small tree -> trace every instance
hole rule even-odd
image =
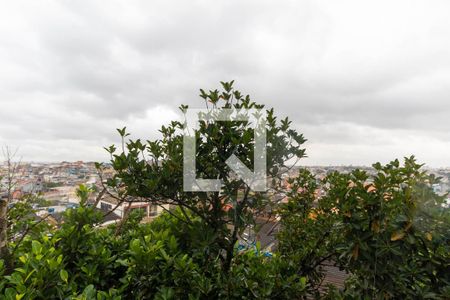
[[[339,250],[339,264],[353,274],[353,281],[349,281],[349,291],[354,290],[361,296],[383,299],[396,299],[429,298],[442,296],[448,297],[450,281],[450,236],[448,236],[449,212],[441,207],[444,199],[433,192],[432,186],[438,179],[422,170],[422,165],[417,164],[414,157],[406,158],[403,166],[396,160],[384,166],[379,163],[372,165],[377,173],[372,178],[365,172],[357,170],[349,174],[332,174],[327,182],[329,187],[328,201],[334,201],[342,223],[342,242],[335,247]]]
[[[190,223],[190,213],[200,218],[215,233],[205,253],[220,257],[225,271],[229,270],[234,254],[234,248],[240,234],[250,225],[255,223],[255,217],[272,204],[270,195],[266,192],[254,192],[240,179],[232,175],[226,161],[233,153],[251,170],[254,163],[253,145],[255,141],[253,128],[248,121],[228,122],[200,122],[196,135],[196,177],[220,179],[222,183],[221,192],[183,192],[183,122],[173,121],[167,126],[162,126],[161,130],[162,138],[144,143],[140,140],[125,140],[128,135],[125,128],[118,130],[122,140],[121,152],[117,152],[117,147],[111,145],[107,150],[111,155],[111,163],[117,174],[108,181],[108,185],[119,190],[122,199],[129,197],[136,200],[150,202],[157,205],[172,204],[178,206],[183,213],[182,221],[185,225]],[[279,188],[280,181],[274,179],[279,178],[281,170],[285,169],[288,161],[305,156],[305,150],[300,147],[305,141],[302,135],[289,127],[291,123],[287,118],[278,122],[272,108],[267,113],[266,127],[267,153],[267,179],[273,179],[272,189]],[[221,82],[223,91],[215,90],[207,92],[200,90],[200,97],[204,99],[207,109],[212,112],[220,108],[235,109],[263,109],[264,105],[259,105],[233,88],[233,82]],[[189,107],[181,105],[180,109],[184,112]]]
[[[16,154],[17,150],[13,152],[11,150],[7,145],[2,149],[5,160],[6,170],[6,174],[4,178],[5,182],[5,186],[1,186],[1,182],[0,181],[0,258],[5,259],[7,269],[11,267],[10,256],[10,252],[8,248],[8,206],[11,202],[13,193],[17,182],[16,179],[16,173],[18,166],[19,168],[20,163],[14,162],[14,158]],[[5,194],[3,197],[1,194],[3,190]]]
[[[281,254],[299,266],[298,271],[310,277],[310,283],[319,283],[324,274],[320,267],[324,260],[329,260],[352,275],[347,281],[344,295],[332,295],[332,300],[341,297],[355,299],[401,299],[448,298],[450,291],[450,212],[442,207],[445,198],[437,195],[432,191],[432,186],[438,179],[422,170],[420,165],[412,158],[406,158],[403,166],[396,160],[384,166],[378,163],[373,165],[375,172],[373,176],[364,171],[356,170],[346,174],[337,172],[330,173],[318,184],[308,171],[301,171],[298,178],[292,179],[293,186],[289,202],[281,211],[283,228],[279,236]],[[313,191],[320,187],[324,190],[323,196],[316,200]]]

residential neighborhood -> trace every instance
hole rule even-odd
[[[111,194],[105,193],[96,201],[98,195],[103,187],[99,174],[94,162],[75,161],[77,162],[43,163],[19,163],[15,171],[11,205],[25,195],[30,194],[37,195],[44,200],[40,205],[35,207],[39,216],[45,216],[49,214],[60,214],[67,209],[79,206],[79,199],[76,194],[77,187],[82,184],[92,188],[94,192],[89,197],[89,203],[104,212],[110,212],[105,224],[116,222],[124,217],[127,211],[142,210],[144,214],[144,222],[148,222],[165,211],[172,209],[171,205],[160,206],[154,205],[143,199],[137,199],[131,202],[121,202]],[[441,178],[439,184],[432,185],[436,194],[447,195],[447,204],[450,204],[450,168],[428,168],[427,172]],[[329,173],[334,171],[349,172],[357,168],[365,171],[369,174],[373,175],[375,171],[372,167],[334,166],[309,166],[305,168],[312,172],[318,180],[322,179]],[[282,186],[289,187],[288,179],[297,176],[299,167],[293,167],[282,176],[283,180]],[[0,166],[0,177],[2,177],[2,185],[6,185],[8,168],[3,162]],[[111,177],[114,170],[107,165],[102,171],[102,179]],[[273,238],[267,237],[268,233],[266,231],[262,239],[264,245],[273,247]],[[285,195],[280,193],[271,194],[273,201],[285,201]],[[316,192],[316,196],[320,197],[324,192],[320,187]],[[262,226],[268,232],[271,226]],[[250,235],[261,237],[261,234],[253,233]],[[273,234],[273,228],[268,234]]]

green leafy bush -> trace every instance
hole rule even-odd
[[[143,224],[139,211],[130,213],[120,224],[101,227],[103,215],[86,204],[92,189],[82,185],[77,192],[81,207],[65,211],[61,224],[56,228],[28,217],[33,211],[29,201],[20,202],[9,211],[8,265],[0,260],[0,299],[302,299],[312,297],[330,299],[450,299],[450,210],[442,208],[443,198],[433,193],[431,187],[438,179],[425,173],[412,157],[405,160],[404,166],[395,160],[385,166],[374,164],[375,176],[357,169],[349,173],[332,172],[320,180],[302,168],[297,177],[289,179],[289,188],[281,189],[281,174],[289,160],[304,157],[305,151],[300,147],[306,140],[291,127],[288,119],[278,120],[272,109],[267,111],[267,174],[273,178],[270,193],[254,192],[240,179],[229,175],[225,160],[233,153],[250,166],[254,164],[252,127],[246,122],[231,122],[201,123],[198,134],[199,177],[221,178],[224,184],[222,192],[183,192],[182,124],[176,121],[161,129],[162,138],[156,141],[124,140],[128,135],[125,128],[118,130],[122,138],[121,153],[115,145],[107,148],[116,174],[107,181],[109,190],[116,191],[118,199],[125,201],[144,200],[156,205],[177,205],[176,209],[164,213],[151,223]],[[237,249],[239,237],[249,226],[256,227],[256,214],[278,213],[281,228],[278,234],[278,248],[271,257],[264,256],[259,246],[242,251]],[[231,83],[222,83],[223,91],[200,91],[208,109],[224,108],[263,108],[233,88]],[[348,272],[349,276],[343,289],[331,288],[324,294],[322,283],[326,273],[322,266],[327,261]],[[275,193],[286,195],[288,202],[280,205],[272,200]]]
[[[346,283],[346,288],[341,296],[353,299],[444,299],[449,297],[450,277],[450,219],[449,210],[443,208],[444,197],[436,195],[431,188],[437,179],[421,170],[421,166],[412,158],[406,158],[403,166],[396,160],[384,166],[375,163],[375,177],[359,169],[347,174],[335,172],[328,175],[320,184],[325,190],[324,195],[316,202],[313,194],[318,184],[309,172],[301,171],[299,177],[291,181],[293,185],[289,202],[281,210],[283,229],[279,236],[281,253],[301,266],[299,270],[308,274],[311,283],[319,282],[324,275],[318,264],[325,259],[335,262],[338,266],[351,274]],[[308,272],[312,267],[317,272]],[[332,293],[336,296],[335,289]]]

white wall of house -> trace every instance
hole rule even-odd
[[[122,219],[127,209],[144,209],[146,217],[155,217],[165,211],[163,209],[169,209],[169,205],[163,205],[164,208],[154,205],[150,203],[146,202],[134,202],[130,205],[129,203],[123,203],[116,208],[114,212],[117,215]],[[109,211],[114,208],[116,204],[106,201],[102,200],[98,202],[97,208],[107,211]]]

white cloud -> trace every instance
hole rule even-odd
[[[271,1],[189,1],[55,1],[20,1],[4,1],[0,13],[0,143],[20,145],[22,154],[26,160],[102,159],[101,146],[116,141],[115,128],[127,125],[139,138],[156,137],[158,127],[175,116],[178,106],[183,103],[202,108],[202,102],[196,97],[198,88],[215,88],[220,80],[235,79],[238,87],[258,101],[274,107],[281,115],[290,115],[311,142],[307,144],[310,164],[369,164],[374,161],[415,153],[425,162],[436,165],[450,165],[447,149],[450,139],[450,104],[448,100],[450,81],[450,3],[443,1],[294,1],[275,3]]]

